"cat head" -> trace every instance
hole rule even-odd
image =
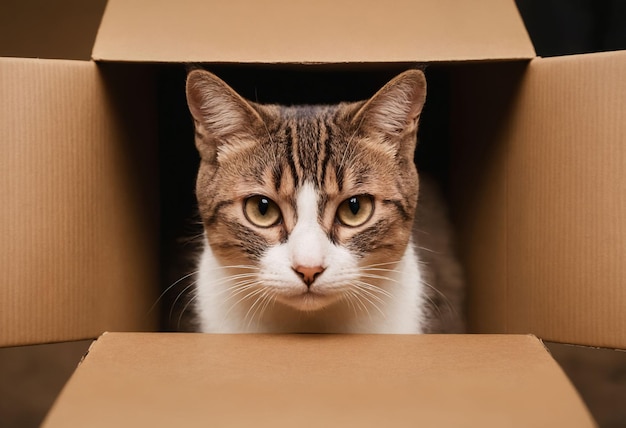
[[[417,70],[406,71],[392,80],[367,101],[324,106],[294,106],[262,105],[244,99],[219,78],[204,70],[192,70],[187,78],[187,100],[195,125],[196,145],[201,157],[196,190],[200,213],[211,250],[222,266],[245,266],[254,272],[258,284],[279,301],[301,310],[314,311],[339,300],[364,283],[376,288],[378,282],[372,270],[392,269],[402,257],[409,241],[418,194],[418,175],[413,161],[419,117],[425,100],[426,82],[423,73]]]

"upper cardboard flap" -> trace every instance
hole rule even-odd
[[[182,0],[166,2],[109,0],[92,55],[95,60],[114,61],[294,63],[393,62],[411,62],[533,58],[535,53],[514,1],[490,0],[436,0],[417,2],[410,0],[371,1],[337,0],[300,1],[286,0],[240,0],[218,1]]]

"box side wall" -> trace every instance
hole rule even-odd
[[[141,187],[139,177],[150,176],[151,160],[134,158],[128,154],[144,141],[152,140],[149,130],[138,140],[125,121],[135,118],[133,125],[136,130],[150,129],[128,100],[124,110],[107,89],[111,80],[92,62],[5,59],[0,61],[0,89],[1,97],[0,133],[4,154],[1,161],[0,210],[0,264],[3,274],[3,284],[0,290],[0,346],[68,340],[95,337],[105,330],[144,330],[153,327],[149,306],[154,300],[156,258],[153,244],[158,220],[145,215],[156,197]]]
[[[626,51],[604,54],[533,60],[529,68],[507,137],[508,155],[508,282],[509,332],[532,332],[547,340],[603,347],[626,348],[626,290],[624,283],[626,276],[626,171],[626,85],[623,76],[626,65]]]
[[[506,305],[508,293],[507,284],[508,279],[507,256],[508,237],[507,212],[508,148],[503,137],[508,131],[509,121],[527,65],[522,63],[474,64],[462,65],[453,69],[452,80],[450,187],[452,216],[456,227],[459,243],[459,255],[464,266],[467,285],[467,307],[469,331],[484,333],[504,333],[508,331],[509,309]]]

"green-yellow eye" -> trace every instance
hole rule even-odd
[[[281,219],[281,212],[277,204],[270,199],[262,195],[255,195],[245,200],[244,205],[244,213],[247,219],[253,224],[259,227],[265,228],[273,226],[279,223]]]
[[[362,225],[370,219],[373,213],[374,207],[373,198],[368,195],[360,195],[356,196],[352,196],[341,203],[337,211],[337,219],[343,224],[350,227],[357,227]]]

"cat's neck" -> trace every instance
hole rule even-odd
[[[374,296],[366,294],[357,299],[343,299],[325,308],[310,312],[301,311],[271,300],[261,300],[253,297],[245,298],[246,292],[230,289],[234,275],[248,275],[251,271],[239,268],[225,268],[214,257],[209,244],[205,245],[196,279],[199,285],[196,289],[195,304],[199,318],[201,331],[213,333],[410,333],[421,333],[424,317],[424,293],[418,261],[411,242],[400,261],[393,270],[383,273],[388,279],[380,280],[376,285],[385,290],[387,294]]]

